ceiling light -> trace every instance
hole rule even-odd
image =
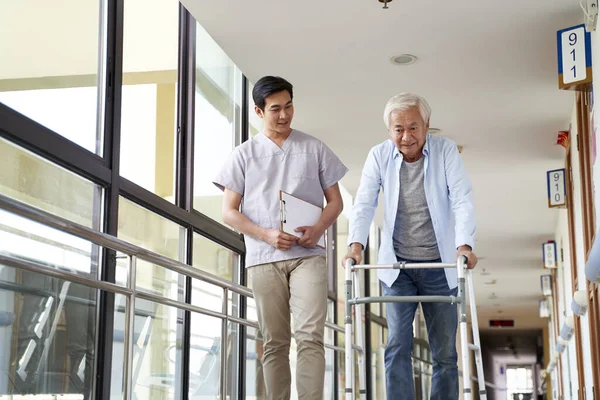
[[[417,61],[417,57],[413,55],[407,54],[400,54],[402,55],[395,56],[391,58],[391,62],[397,65],[404,66],[412,64],[416,62]]]
[[[484,282],[484,285],[487,286],[495,285],[497,282],[497,280],[495,279],[494,279]]]
[[[439,134],[441,131],[441,129],[437,128],[429,128],[429,133],[434,134]]]
[[[379,0],[379,2],[384,4],[384,8],[383,6],[384,9],[388,9],[389,7],[388,8],[387,3],[389,3],[393,0]]]

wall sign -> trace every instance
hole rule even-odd
[[[552,208],[557,207],[566,207],[566,191],[565,168],[555,170],[547,171],[547,180],[548,202],[548,207]]]
[[[547,299],[542,299],[544,300],[539,300],[539,314],[540,318],[549,318],[550,316],[550,312],[549,305]]]
[[[584,23],[576,26],[557,31],[558,69],[558,81],[559,89],[586,91],[590,90],[589,85],[592,81],[592,65],[591,42],[591,37],[590,33],[586,31]]]
[[[543,244],[543,256],[544,268],[553,269],[557,268],[557,249],[555,241],[550,241]]]
[[[540,276],[542,295],[545,296],[551,296],[552,294],[552,275],[543,275],[541,276]]]

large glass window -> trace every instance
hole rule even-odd
[[[347,242],[348,238],[349,220],[342,213],[338,218],[336,223],[337,229],[337,235],[336,246],[338,265],[336,269],[337,273],[336,281],[337,279],[337,324],[344,327],[345,309],[345,305],[344,301],[345,297],[345,269],[341,267],[341,261],[348,252]]]
[[[64,0],[60,6],[41,0],[0,2],[0,33],[5,40],[0,40],[0,54],[4,55],[0,72],[0,102],[94,153],[101,154],[102,147],[101,132],[97,129],[99,102],[98,77],[99,65],[98,48],[99,40],[100,6],[99,1]]]
[[[194,150],[195,154],[194,185],[194,208],[215,220],[222,223],[221,213],[222,193],[212,182],[235,146],[240,141],[241,133],[241,89],[242,75],[240,71],[231,60],[201,26],[196,24],[196,50],[195,141]]]
[[[182,331],[182,318],[177,316],[182,312],[175,308],[144,300],[136,299],[135,306],[134,333],[133,388],[136,398],[142,399],[174,399],[176,391],[180,390],[181,377],[177,371],[181,371],[181,341],[177,341],[178,331]]]
[[[150,6],[141,0],[125,0],[124,5],[123,72],[122,106],[121,117],[121,143],[120,174],[124,177],[167,200],[174,202],[175,173],[176,115],[177,103],[176,98],[177,88],[179,0],[167,0],[156,2]]]
[[[379,245],[379,228],[374,224],[372,224],[370,230],[369,240],[368,240],[370,264],[377,264]],[[377,270],[373,269],[369,271],[369,296],[381,296],[382,294],[380,281],[378,277]],[[376,315],[381,317],[381,310],[384,306],[380,303],[372,303],[370,306],[370,311]]]
[[[198,234],[194,233],[193,244],[193,266],[201,270],[228,280],[238,282],[237,271],[239,263],[239,257],[238,255]],[[192,303],[198,306],[221,312],[223,308],[223,289],[219,287],[194,278],[192,281]],[[228,296],[229,304],[229,309],[237,311],[238,304],[237,299],[230,291]],[[235,297],[236,302],[232,302]]]
[[[380,325],[372,322],[370,327],[371,331],[371,341],[370,345],[371,359],[371,389],[375,399],[386,399],[385,390],[385,362],[384,355],[385,349],[383,345],[383,327]]]
[[[184,241],[185,229],[179,225],[144,208],[129,200],[121,197],[119,204],[119,220],[118,237],[128,242],[179,261],[185,260],[185,250]],[[136,282],[137,288],[175,300],[184,300],[184,284],[179,274],[167,269],[152,264],[142,260],[138,260],[136,266],[137,277]],[[118,258],[117,282],[121,283],[127,281],[128,258]]]
[[[92,399],[93,368],[95,356],[97,290],[85,286],[34,273],[24,271],[0,265],[0,395],[21,394],[80,394],[79,399]]]
[[[531,398],[533,391],[533,369],[529,366],[510,366],[506,369],[507,395],[509,399],[524,399]]]
[[[266,395],[262,365],[261,361],[263,356],[263,345],[262,338],[259,330],[252,328],[247,328],[246,345],[246,375],[245,379],[246,399],[266,399]]]
[[[92,399],[92,394],[97,325],[96,321],[98,290],[87,286],[33,272],[0,264],[0,395],[21,394],[73,394],[78,399]],[[0,238],[0,251],[12,255],[17,261],[34,262],[49,269],[67,271],[91,279],[96,279],[97,261],[95,254],[91,252],[91,245],[68,235],[1,211]],[[122,356],[112,362],[116,369],[122,369]]]
[[[0,193],[43,210],[91,228],[100,229],[101,219],[102,188],[85,179],[19,147],[5,140],[0,137],[0,158],[4,163],[0,171]],[[96,278],[98,273],[99,248],[86,241],[56,230],[0,209],[0,250],[54,267],[64,268]]]
[[[264,121],[256,114],[255,109],[255,105],[252,96],[252,91],[254,87],[253,83],[249,83],[248,98],[248,105],[249,127],[249,133],[248,137],[250,138],[255,136],[263,130],[264,125]]]
[[[101,222],[102,188],[95,184],[0,137],[0,157],[2,164],[0,171],[0,193],[75,222],[93,229],[99,229]]]

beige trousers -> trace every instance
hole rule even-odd
[[[295,338],[297,347],[296,383],[299,400],[319,400],[323,398],[325,368],[324,345],[324,329],[327,312],[327,271],[325,255],[309,257],[259,265],[248,268],[248,273],[255,299],[259,325],[264,342],[264,352],[262,362],[267,396],[268,400],[290,400],[291,378],[289,357],[291,336],[290,323],[290,310],[293,317]]]

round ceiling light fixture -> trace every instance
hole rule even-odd
[[[389,8],[387,4],[391,2],[393,0],[379,0],[379,2],[384,4],[383,9],[387,9]]]
[[[409,54],[400,54],[402,55],[393,56],[390,60],[393,64],[403,66],[414,64],[418,59],[416,56]]]
[[[441,129],[437,128],[429,128],[429,133],[434,134],[439,134],[441,131]]]

